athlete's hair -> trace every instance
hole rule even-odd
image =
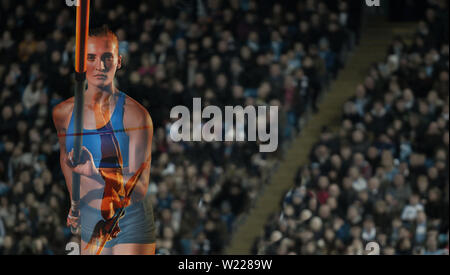
[[[89,31],[89,37],[106,37],[111,39],[116,46],[117,50],[117,53],[120,53],[118,52],[119,48],[119,44],[117,35],[112,31],[111,31],[107,25],[103,25],[100,27],[94,28]]]

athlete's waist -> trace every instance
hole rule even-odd
[[[82,215],[87,213],[91,213],[95,212],[96,213],[100,211],[101,211],[101,207],[95,207],[81,200],[80,203],[80,210]],[[124,208],[127,212],[128,213],[136,211],[142,208],[143,208],[144,200],[142,200],[140,201],[134,202],[129,204],[129,205]],[[119,208],[115,210],[120,212],[120,208]]]

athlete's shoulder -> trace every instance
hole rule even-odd
[[[153,125],[150,114],[149,114],[148,110],[137,101],[129,96],[125,94],[124,115],[124,121],[129,123],[132,124],[141,124],[140,126],[142,126],[142,124],[146,125]]]
[[[72,97],[58,104],[53,108],[52,113],[54,122],[56,127],[60,126],[60,125],[64,124],[65,120],[68,118],[73,110],[74,106],[74,97]]]

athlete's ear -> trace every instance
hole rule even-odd
[[[118,57],[117,70],[120,70],[122,67],[122,55],[119,55]]]

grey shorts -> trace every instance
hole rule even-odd
[[[152,205],[149,195],[144,200],[134,203],[128,207],[125,208],[125,214],[119,221],[120,232],[117,237],[106,243],[105,248],[109,248],[114,246],[117,244],[129,243],[142,244],[151,244],[156,242],[155,233],[155,226]],[[88,244],[96,224],[101,220],[103,220],[100,210],[92,207],[80,201],[81,239]]]

